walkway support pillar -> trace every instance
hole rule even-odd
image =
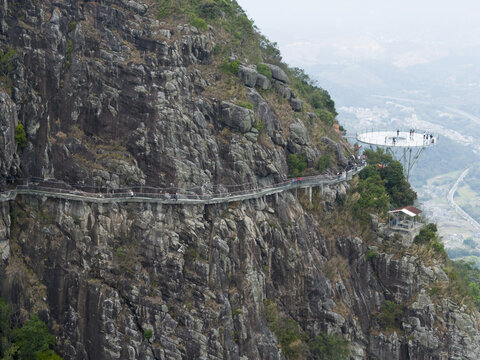
[[[278,193],[275,193],[275,204],[278,204]]]
[[[324,193],[324,186],[322,182],[321,187],[321,194],[323,197]]]
[[[311,205],[312,201],[312,187],[309,187],[308,190],[309,202]]]

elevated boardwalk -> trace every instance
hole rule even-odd
[[[299,189],[310,189],[309,195],[311,201],[311,189],[314,187],[322,187],[328,185],[332,185],[351,180],[354,175],[361,171],[364,167],[358,167],[342,174],[341,176],[316,176],[304,177],[301,182],[296,179],[291,179],[262,188],[254,188],[247,190],[225,193],[196,195],[194,194],[177,194],[176,200],[170,193],[148,192],[137,192],[133,193],[128,190],[121,192],[110,193],[104,192],[86,192],[73,189],[64,189],[36,183],[18,186],[13,190],[0,193],[0,202],[4,202],[14,200],[17,195],[30,195],[102,204],[113,203],[150,203],[180,205],[205,205],[235,202],[261,198],[291,190],[297,191]]]
[[[421,130],[412,133],[405,131],[376,131],[372,130],[372,131],[363,132],[356,135],[356,139],[360,142],[371,145],[384,147],[417,148],[433,147],[438,141],[438,135],[428,133],[426,138],[425,136],[426,132]]]

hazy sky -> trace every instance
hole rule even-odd
[[[433,57],[444,56],[449,49],[468,48],[480,45],[480,0],[316,0],[237,0],[247,14],[270,40],[278,43],[286,61],[297,63],[304,57],[308,63],[319,57],[324,61],[328,61],[330,51],[333,63],[340,58],[356,58],[385,56],[393,54],[391,44],[395,44],[395,52],[399,53],[398,46],[404,46],[399,52],[412,51],[406,43],[413,43],[415,48],[428,58]]]

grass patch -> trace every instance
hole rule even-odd
[[[275,303],[265,298],[264,302],[267,324],[271,331],[276,335],[283,353],[287,359],[294,359],[300,356],[305,356],[308,352],[306,343],[304,342],[305,338],[303,331],[298,324],[292,319],[280,316]]]
[[[239,71],[239,61],[237,60],[231,62],[231,61],[226,60],[222,62],[220,66],[221,71],[225,73],[225,74],[238,75]]]
[[[253,126],[258,132],[261,132],[262,131],[264,127],[264,123],[260,120],[256,120]]]
[[[329,167],[331,160],[330,156],[327,154],[323,154],[317,161],[315,168],[320,172],[321,172],[325,170]]]
[[[190,18],[190,23],[199,30],[203,31],[207,31],[208,30],[208,26],[207,22],[203,19],[195,15],[191,15]]]
[[[312,354],[315,359],[336,360],[348,360],[350,353],[348,346],[348,342],[336,336],[331,335],[322,333],[309,342]]]
[[[254,108],[253,104],[247,101],[238,101],[236,104],[240,106],[248,109],[253,110]]]
[[[68,25],[67,30],[68,33],[70,33],[75,30],[77,23],[75,21],[71,21]]]

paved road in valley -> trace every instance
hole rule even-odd
[[[467,169],[463,171],[461,175],[458,178],[450,190],[447,196],[448,202],[454,207],[456,212],[479,231],[480,231],[480,224],[461,208],[454,200],[454,195],[457,190],[459,184],[467,175],[470,169],[471,168],[467,168]]]

